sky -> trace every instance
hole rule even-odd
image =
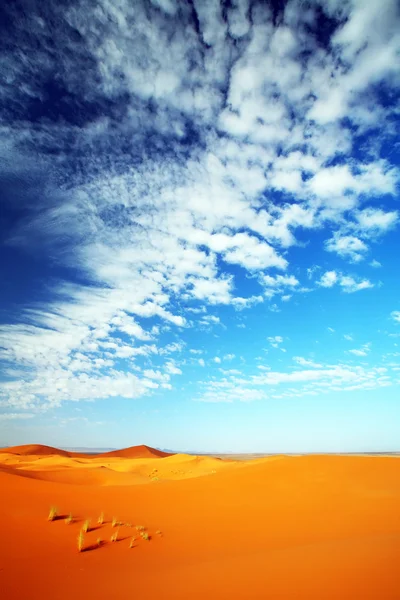
[[[399,233],[400,9],[397,0],[291,0],[287,1],[213,0],[21,0],[3,2],[0,8],[0,445],[39,443],[68,447],[123,447],[141,443],[180,451],[229,452],[347,452],[400,450],[400,244]]]

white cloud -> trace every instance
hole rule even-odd
[[[220,371],[225,375],[242,375],[242,373],[240,370],[236,369],[222,369],[221,367]]]
[[[181,340],[176,342],[172,342],[163,347],[159,347],[158,351],[161,355],[170,354],[176,352],[180,352],[184,349],[185,345],[185,343]]]
[[[121,312],[110,320],[110,324],[114,326],[118,330],[140,340],[146,341],[152,339],[152,337],[150,333],[143,330],[143,328],[131,317],[124,312]]]
[[[326,242],[326,249],[330,252],[334,252],[345,258],[350,258],[352,261],[357,262],[364,259],[364,255],[368,250],[367,245],[360,239],[354,236],[340,236],[336,235]]]
[[[242,310],[263,302],[263,297],[258,295],[259,296],[253,296],[245,298],[240,297],[236,297],[232,299],[231,303],[237,311],[238,310]]]
[[[6,421],[9,420],[30,419],[35,417],[36,415],[32,413],[3,413],[1,414],[0,415],[0,420]]]
[[[339,285],[343,288],[344,292],[349,293],[353,293],[365,289],[370,289],[375,286],[367,279],[357,280],[350,276],[341,276],[339,283]]]
[[[361,349],[350,349],[349,352],[359,357],[363,357],[367,355],[367,353],[365,350]]]
[[[205,315],[200,319],[200,323],[202,324],[209,325],[215,325],[220,324],[220,318],[214,315]]]
[[[180,375],[182,374],[182,370],[175,365],[174,361],[168,361],[165,365],[165,369],[168,374],[173,375]]]
[[[293,291],[298,288],[299,282],[295,276],[291,275],[279,275],[273,276],[264,274],[259,276],[259,280],[261,284],[264,288],[264,293],[266,297],[271,298],[278,294],[288,295],[283,292],[287,292],[288,290]]]
[[[275,348],[278,348],[279,344],[283,343],[283,337],[276,335],[278,336],[269,336],[267,339],[271,346]]]
[[[233,285],[230,277],[213,280],[196,278],[192,278],[190,283],[193,285],[189,295],[198,300],[206,300],[211,304],[229,304],[231,299],[230,293]]]
[[[364,279],[358,280],[351,276],[341,274],[334,271],[326,271],[323,275],[319,281],[317,282],[321,287],[330,288],[337,284],[342,288],[344,292],[349,293],[353,293],[364,289],[368,289],[374,287],[374,284],[369,281],[370,280]]]
[[[367,356],[370,351],[370,344],[368,343],[369,344],[365,344],[359,349],[351,349],[348,351],[356,356],[360,357],[364,357]]]
[[[155,371],[152,369],[145,369],[143,372],[144,377],[148,378],[149,379],[153,379],[162,382],[168,381],[169,380],[169,376],[168,374],[164,374],[159,371]]]
[[[302,357],[297,356],[293,357],[294,362],[301,366],[315,368],[319,369],[322,368],[322,365],[313,361],[313,360],[303,358],[303,357]]]
[[[392,311],[391,316],[393,320],[400,323],[400,311]]]
[[[311,368],[299,369],[288,371],[273,371],[268,368],[262,369],[261,373],[248,377],[229,375],[219,381],[211,380],[204,382],[204,390],[198,400],[205,402],[225,402],[290,398],[297,398],[309,395],[322,397],[331,392],[339,392],[353,391],[357,389],[374,389],[391,385],[391,373],[387,367],[374,367],[352,366],[344,364],[330,365],[319,365],[311,361]],[[301,364],[304,359],[298,357]]]
[[[392,211],[386,212],[380,209],[372,208],[368,208],[356,212],[355,217],[361,230],[375,231],[380,233],[384,232],[393,227],[398,223],[398,211]]]
[[[382,266],[380,262],[375,259],[374,259],[369,263],[371,267],[376,268],[380,268]]]
[[[378,164],[372,163],[373,164],[359,166],[357,172],[353,173],[348,165],[338,165],[321,169],[316,174],[309,182],[310,191],[323,203],[340,209],[348,209],[357,205],[357,201],[358,195],[363,194],[369,195],[378,194],[394,194],[396,186],[396,176],[395,171],[383,163]]]
[[[339,119],[347,115],[352,118],[354,114],[356,124],[360,106],[368,106],[369,97],[365,93],[369,87],[387,78],[395,83],[398,78],[395,68],[395,57],[399,49],[398,28],[398,14],[395,0],[386,0],[378,6],[374,3],[366,4],[358,0],[339,7],[335,1],[324,5],[325,10],[331,11],[331,16],[343,18],[343,25],[337,29],[331,41],[334,51],[341,56],[341,61],[329,65],[331,69],[320,88],[317,99],[308,116],[315,119],[320,123],[325,123]],[[375,112],[375,106],[371,103],[371,113]]]
[[[171,15],[175,15],[175,14],[177,10],[177,5],[174,0],[151,0],[152,4],[160,8],[168,14]]]
[[[285,269],[287,265],[287,261],[276,253],[276,252],[269,244],[258,241],[257,238],[248,236],[245,234],[237,234],[236,238],[242,240],[238,246],[228,251],[224,255],[224,260],[228,262],[237,264],[249,270],[258,270],[265,269],[269,267],[276,267],[281,269]]]
[[[200,358],[199,360],[198,358],[198,364],[203,367],[205,366],[205,362],[204,359]]]
[[[221,362],[221,358],[217,356],[215,357],[214,357],[213,361],[218,364],[222,363]]]
[[[317,265],[313,265],[312,267],[307,268],[307,278],[311,280],[314,278],[315,274],[319,271],[321,267]]]
[[[336,272],[337,271],[328,271],[323,274],[323,275],[319,281],[318,284],[323,287],[330,287],[334,286],[337,282],[338,280],[338,276]]]

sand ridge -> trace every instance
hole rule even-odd
[[[296,599],[305,600],[356,599],[396,600],[400,599],[400,578],[398,566],[400,547],[400,459],[396,457],[342,456],[278,456],[246,461],[226,461],[207,456],[177,455],[156,458],[86,457],[1,452],[0,457],[0,486],[2,491],[0,527],[5,544],[0,545],[1,578],[5,598],[64,600],[85,597],[151,600],[217,599],[226,600]],[[110,543],[111,519],[115,514],[123,522],[146,525],[153,539],[129,549],[130,530],[121,526],[119,543]],[[86,535],[86,543],[94,549],[79,555],[76,548],[76,536],[85,518],[90,518],[94,524],[102,511],[107,521]],[[62,515],[73,514],[77,522],[67,526],[63,520],[48,523],[47,516],[50,505],[57,505]],[[106,541],[100,548],[95,545],[98,535]]]
[[[171,456],[170,454],[143,444],[122,449],[101,453],[92,454],[86,453],[69,451],[41,444],[28,444],[4,448],[0,448],[0,453],[13,454],[23,456],[59,456],[81,458],[105,457],[124,458],[159,458]]]
[[[153,456],[153,450],[146,447],[136,447],[110,453],[95,455],[81,455],[77,458],[56,453],[46,454],[42,452],[29,455],[28,452],[16,453],[7,453],[3,451],[0,455],[0,464],[7,465],[13,468],[16,475],[61,483],[70,483],[90,485],[124,485],[154,483],[160,481],[181,479],[215,474],[222,469],[231,467],[234,463],[211,457],[199,457],[182,454],[163,454]],[[148,456],[142,458],[143,453]]]
[[[53,447],[40,444],[28,444],[22,445],[9,447],[0,449],[0,453],[12,454],[24,456],[26,455],[41,456],[53,455],[62,456],[69,456],[72,454],[67,451]]]

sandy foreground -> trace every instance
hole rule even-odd
[[[328,599],[400,599],[400,456],[276,456],[245,461],[225,460],[204,456],[164,455],[144,446],[95,456],[65,452],[41,446],[27,446],[0,451],[0,598],[33,600],[130,599],[179,600]],[[77,537],[84,520],[90,518],[93,528],[85,537],[85,552],[77,552]],[[72,513],[75,522],[67,524],[63,518],[50,522],[46,519],[51,505],[57,506],[62,516]],[[109,541],[116,529],[110,524],[114,515],[121,523],[116,544]],[[148,542],[141,538],[135,525],[143,525],[151,538]],[[106,517],[103,525],[96,524],[102,511]],[[95,546],[97,538],[103,539],[100,547]],[[137,538],[130,549],[132,536]]]

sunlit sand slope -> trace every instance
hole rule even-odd
[[[400,600],[400,460],[396,457],[309,456],[276,457],[236,463],[211,458],[176,455],[159,459],[115,458],[77,459],[63,456],[33,457],[2,453],[0,461],[1,512],[0,581],[2,598],[68,600],[72,598],[182,600],[266,600],[270,599],[335,600]],[[85,536],[86,552],[77,553],[76,538],[85,518],[90,518],[95,528]],[[68,526],[63,519],[47,522],[48,509],[55,504],[62,515],[73,514],[76,521]],[[133,548],[129,548],[131,536],[137,533],[127,524],[146,526],[151,541],[136,540]],[[113,531],[110,521],[114,515],[121,523],[118,543],[109,542]],[[97,525],[97,518],[102,511],[105,515],[105,523]],[[108,542],[98,547],[94,544],[99,536]]]

